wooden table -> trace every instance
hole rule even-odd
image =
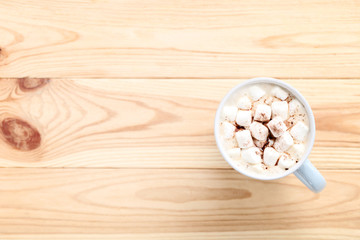
[[[0,120],[17,119],[11,122],[34,137],[32,144],[16,145],[2,132],[0,138],[0,239],[246,239],[360,239],[360,72],[360,2],[347,0],[321,1],[245,1],[171,0],[167,1],[85,0],[13,0],[0,2]],[[310,159],[328,181],[326,189],[318,195],[309,191],[293,176],[270,182],[252,180],[233,171],[218,153],[213,136],[213,118],[219,102],[229,89],[244,80],[256,76],[270,76],[284,80],[300,90],[313,108],[317,123],[316,141]]]

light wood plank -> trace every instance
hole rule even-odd
[[[169,1],[83,0],[56,0],[52,1],[38,0],[13,0],[0,2],[0,77],[11,77],[35,76],[42,77],[218,77],[253,77],[254,75],[280,77],[339,78],[346,77],[351,78],[360,76],[360,31],[360,2],[351,0],[337,0],[333,1],[317,0],[285,1],[281,0],[260,2],[228,0],[224,1],[181,1],[173,0]]]
[[[318,232],[326,235],[339,230],[338,237],[359,237],[360,214],[359,210],[360,176],[359,171],[324,171],[324,175],[328,182],[326,189],[319,194],[314,194],[304,186],[293,176],[274,181],[265,182],[250,179],[232,170],[161,169],[163,170],[145,169],[107,169],[38,169],[0,169],[0,187],[1,191],[0,206],[0,233],[5,234],[102,234],[179,233],[208,232],[243,232],[244,236],[254,236],[256,231],[275,236],[283,235],[287,236],[292,235],[290,230],[297,229],[294,233],[303,236]],[[301,229],[314,229],[309,234]],[[327,232],[330,227],[333,231]]]
[[[358,240],[360,234],[360,230],[352,229],[350,232],[348,229],[332,228],[305,228],[301,229],[281,230],[269,230],[247,231],[214,232],[202,232],[180,233],[163,233],[129,234],[40,234],[22,234],[0,235],[0,238],[10,240],[14,239],[29,240],[46,240],[50,239],[55,240],[65,239],[78,240],[82,239],[89,240],[115,240],[122,239],[137,240],[141,239],[148,240],[153,240],[157,239],[162,240],[205,240],[203,239],[212,240],[235,240],[240,239],[263,240],[265,239],[270,240],[287,240],[291,239],[298,240],[334,240],[338,239],[345,240]]]
[[[217,151],[213,135],[213,121],[216,109],[221,99],[230,88],[244,80],[200,80],[196,81],[180,79],[176,80],[117,80],[113,79],[95,80],[52,80],[42,87],[31,91],[24,91],[19,88],[17,80],[4,78],[0,83],[0,118],[11,116],[22,119],[34,126],[41,133],[42,141],[40,147],[32,151],[20,151],[14,148],[0,134],[0,167],[82,167],[197,168],[230,168]],[[356,80],[286,80],[300,90],[309,101],[314,110],[317,126],[316,143],[310,158],[316,166],[322,169],[335,169],[360,168],[360,127],[358,123],[360,119],[360,82]]]

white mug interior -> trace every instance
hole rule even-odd
[[[262,77],[247,80],[239,84],[229,91],[225,97],[222,100],[217,110],[215,120],[214,132],[217,145],[221,153],[224,158],[230,165],[233,168],[237,171],[247,176],[255,179],[264,180],[272,180],[281,178],[286,176],[294,172],[305,162],[309,155],[312,149],[314,143],[315,137],[315,122],[313,113],[310,106],[304,97],[295,88],[288,84],[282,81],[272,78]],[[293,95],[302,103],[305,109],[308,116],[309,124],[309,132],[307,142],[306,149],[302,157],[295,166],[292,167],[288,170],[280,174],[267,176],[267,175],[261,176],[263,175],[254,174],[239,167],[240,166],[235,165],[226,152],[220,137],[220,122],[221,116],[223,112],[223,108],[234,96],[238,95],[239,91],[245,87],[256,84],[260,84],[261,83],[265,83],[270,84],[277,85],[289,91]]]

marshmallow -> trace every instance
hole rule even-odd
[[[263,164],[259,163],[260,164],[256,164],[251,166],[251,171],[252,169],[255,173],[262,174],[266,171],[265,170]]]
[[[279,159],[278,166],[286,170],[287,170],[291,167],[296,163],[294,159],[292,159],[289,155],[285,154],[282,154]]]
[[[258,106],[258,105],[263,104],[263,103],[259,101],[256,101],[252,103],[252,110],[251,108],[252,113],[252,117],[256,116],[255,115],[256,110]]]
[[[276,163],[280,156],[280,152],[279,154],[274,148],[270,147],[266,147],[264,151],[264,163],[269,166],[275,166]]]
[[[282,152],[286,151],[287,150],[294,144],[293,139],[290,134],[291,133],[286,132],[278,138],[276,140],[274,144],[274,147],[277,151]]]
[[[255,116],[254,115],[254,120],[260,121],[262,122],[269,121],[271,117],[271,107],[265,104],[259,104],[256,109]]]
[[[291,128],[292,127],[297,123],[298,119],[297,117],[293,116],[290,117],[285,121],[284,122],[287,127],[287,128]]]
[[[271,147],[274,145],[274,140],[273,139],[269,139],[268,141],[268,145],[266,146]]]
[[[291,101],[290,100],[289,107],[289,112],[290,116],[292,116],[300,112],[301,107],[301,103],[296,99],[295,99]]]
[[[233,148],[228,150],[228,155],[229,155],[231,159],[235,160],[239,160],[241,157],[241,149],[239,148]]]
[[[236,127],[232,124],[228,122],[223,122],[222,125],[223,125],[223,129],[224,137],[225,139],[229,139],[233,137],[234,135],[234,134]]]
[[[271,106],[272,112],[273,119],[274,118],[278,116],[285,120],[288,118],[288,103],[285,101],[275,101],[277,102],[273,102]]]
[[[236,132],[235,136],[237,141],[240,148],[246,148],[253,147],[254,145],[251,135],[249,130],[242,130],[244,131],[240,131]]]
[[[272,93],[274,96],[282,100],[284,100],[289,96],[288,92],[283,89],[279,87],[275,87],[274,89],[273,87]]]
[[[231,122],[235,121],[238,109],[236,108],[238,107],[232,106],[225,106],[223,112],[226,120],[231,121]]]
[[[241,126],[250,126],[252,120],[251,111],[245,111],[239,110],[236,117],[236,123]]]
[[[251,164],[256,164],[261,163],[262,158],[261,157],[261,153],[260,149],[256,147],[252,147],[242,151],[242,159]]]
[[[269,132],[267,128],[262,124],[258,122],[254,121],[250,126],[250,131],[252,136],[256,139],[261,141],[265,141],[267,138],[269,134]]]
[[[265,99],[265,103],[269,105],[271,105],[271,104],[274,100],[275,99],[271,96],[269,96]]]
[[[253,140],[253,141],[256,147],[261,148],[263,148],[266,143],[266,141],[260,141],[256,139]]]
[[[259,100],[261,97],[265,95],[265,91],[261,88],[257,86],[253,86],[249,88],[249,92],[252,100],[255,101]]]
[[[294,158],[298,160],[300,160],[302,157],[305,151],[305,145],[303,144],[294,144],[292,147],[287,150],[287,154],[288,153]]]
[[[295,139],[299,141],[303,141],[305,138],[309,130],[309,128],[301,121],[296,124],[296,125],[291,128],[290,132],[291,134],[294,138]]]
[[[240,98],[237,103],[237,107],[244,110],[248,110],[251,109],[252,105],[251,100],[246,96],[244,96]]]
[[[229,139],[224,139],[223,144],[224,148],[228,150],[229,149],[230,149],[234,148],[238,146],[238,144],[235,138],[236,137],[233,137]]]
[[[280,117],[275,117],[268,123],[268,127],[273,135],[275,137],[279,137],[285,133],[287,129],[286,125],[284,123]]]

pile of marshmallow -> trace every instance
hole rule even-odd
[[[296,121],[295,115],[299,113],[301,107],[303,108],[299,101],[290,97],[288,92],[279,87],[274,87],[271,92],[270,96],[266,96],[266,92],[258,86],[250,87],[247,95],[243,95],[238,99],[237,106],[225,106],[223,110],[225,121],[221,123],[223,126],[225,139],[236,139],[237,147],[228,150],[229,155],[233,160],[241,159],[260,170],[267,166],[271,167],[276,165],[285,170],[287,170],[295,164],[301,157],[305,149],[303,142],[306,138],[309,128],[303,121]],[[285,122],[291,117],[293,125],[289,124],[289,120],[286,125]]]

